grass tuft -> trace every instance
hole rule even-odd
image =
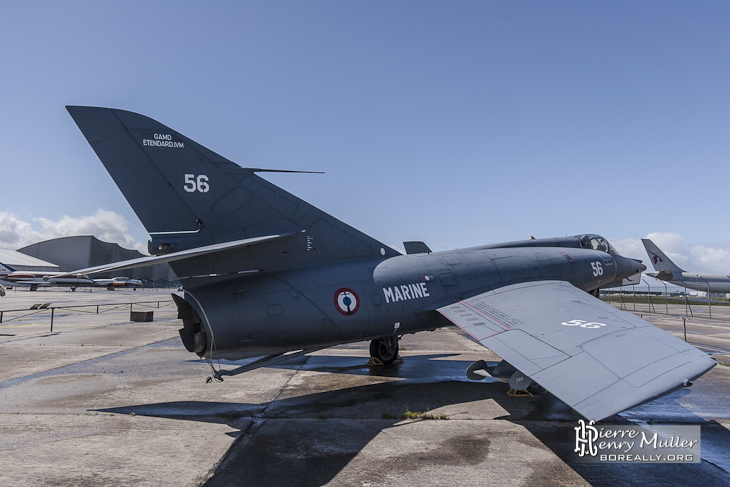
[[[425,412],[413,412],[407,409],[401,416],[401,419],[414,420],[448,420],[451,418],[447,415],[443,414],[435,415],[427,411]]]

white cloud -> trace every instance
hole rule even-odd
[[[0,248],[15,250],[31,243],[34,243],[43,239],[42,235],[38,232],[32,229],[30,224],[19,219],[13,214],[6,212],[0,212]]]
[[[92,215],[75,218],[66,215],[55,221],[44,218],[33,219],[33,223],[24,221],[12,213],[0,212],[0,248],[15,250],[42,241],[60,237],[82,235],[93,235],[105,242],[117,243],[123,247],[136,249],[146,253],[146,244],[136,242],[132,236],[128,233],[129,223],[124,217],[111,211],[99,209]],[[34,228],[40,226],[40,229]]]
[[[693,261],[697,263],[700,268],[710,269],[708,272],[724,274],[730,274],[730,251],[719,248],[714,248],[698,245],[691,248],[690,250]]]
[[[682,235],[670,232],[657,232],[648,234],[645,238],[652,240],[676,265],[690,272],[726,274],[730,274],[730,248],[730,244],[715,243],[708,245],[688,245]],[[611,243],[622,256],[642,259],[647,266],[649,271],[653,270],[640,239],[611,239]]]
[[[640,239],[608,239],[610,243],[620,255],[630,258],[639,259],[646,262],[646,253]]]

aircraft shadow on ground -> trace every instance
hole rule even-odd
[[[730,445],[730,432],[721,424],[714,420],[706,420],[695,415],[683,406],[681,416],[672,418],[665,417],[661,420],[653,422],[649,411],[644,420],[628,419],[622,414],[615,415],[604,420],[595,426],[599,427],[603,424],[624,425],[649,423],[660,424],[698,424],[701,428],[701,441],[703,446],[702,461],[697,464],[661,464],[624,462],[620,463],[591,463],[580,461],[574,450],[576,443],[575,428],[577,423],[565,423],[550,421],[515,420],[514,422],[523,426],[532,434],[594,487],[631,486],[645,486],[730,485],[730,473],[726,471],[727,462],[714,463],[714,459],[705,452],[710,448],[724,457]],[[665,405],[673,402],[672,407],[682,406],[675,402],[691,392],[681,389],[670,396],[657,400]],[[663,404],[652,404],[656,408],[661,408]]]
[[[159,417],[189,421],[226,423],[240,431],[231,434],[238,437],[205,486],[240,484],[257,486],[270,485],[274,478],[278,485],[320,486],[332,480],[381,432],[403,424],[401,415],[407,410],[418,412],[433,411],[443,407],[491,399],[506,412],[496,417],[522,426],[593,485],[640,485],[644,482],[672,485],[693,485],[700,478],[706,478],[716,486],[729,481],[727,472],[709,463],[666,465],[636,464],[596,464],[576,463],[574,427],[580,417],[561,401],[546,392],[523,398],[507,397],[508,385],[496,381],[474,382],[460,379],[469,362],[447,359],[451,354],[411,356],[400,366],[373,368],[362,365],[363,357],[319,356],[299,359],[276,367],[341,374],[381,376],[402,379],[379,383],[312,392],[305,380],[301,385],[286,387],[282,398],[269,403],[246,403],[187,401],[135,405],[95,410],[99,412]],[[682,390],[655,402],[654,407],[675,407],[681,412],[677,422],[702,424],[703,430],[711,427],[716,441],[730,445],[730,432],[713,421],[704,421],[676,402],[690,391]],[[478,463],[488,457],[489,443],[487,439],[485,444],[461,452],[461,456],[432,454],[428,458],[432,465],[452,465],[456,462]],[[402,461],[388,463],[406,474],[419,462],[409,462],[405,453]],[[603,421],[610,424],[628,424],[629,420],[617,415]],[[474,439],[460,438],[461,442]]]

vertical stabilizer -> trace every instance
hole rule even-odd
[[[642,239],[642,242],[646,250],[654,269],[658,272],[665,271],[669,271],[673,273],[681,273],[685,271],[680,268],[669,259],[650,239]]]
[[[151,236],[150,253],[160,254],[231,241],[272,235],[295,234],[302,236],[289,242],[289,248],[279,248],[278,257],[272,256],[267,265],[303,265],[352,258],[393,256],[398,254],[392,249],[256,175],[257,170],[243,168],[162,124],[138,113],[108,108],[69,106],[68,111]],[[206,272],[204,268],[196,268],[195,272]]]

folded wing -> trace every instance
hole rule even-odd
[[[630,313],[622,312],[563,281],[543,281],[538,283],[523,283],[504,287],[437,309],[445,317],[588,419],[598,420],[669,393],[688,384],[714,366],[716,362],[706,354]]]

